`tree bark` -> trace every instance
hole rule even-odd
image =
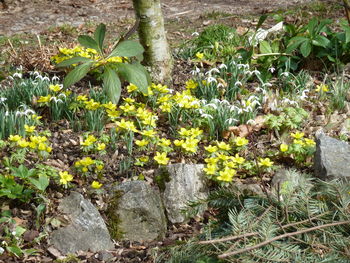
[[[173,63],[166,37],[166,33],[164,27],[164,20],[162,14],[160,0],[133,0],[133,4],[135,11],[136,18],[139,19],[139,24],[138,31],[140,42],[143,46],[145,50],[144,55],[144,65],[150,68],[153,81],[165,84],[170,84],[172,80],[171,76]]]

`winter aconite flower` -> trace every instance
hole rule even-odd
[[[24,125],[25,131],[28,133],[33,133],[35,130],[35,126],[32,126]]]
[[[281,144],[280,146],[280,150],[281,152],[285,152],[288,151],[288,147],[289,148],[287,144]]]
[[[218,147],[219,149],[228,151],[231,150],[231,146],[228,144],[224,142],[217,142]]]
[[[203,53],[197,52],[196,54],[196,58],[201,59],[199,60],[203,59],[204,55]]]
[[[102,184],[97,181],[93,181],[91,185],[92,188],[97,189],[101,188],[103,184]]]
[[[238,137],[234,139],[234,143],[235,141],[236,146],[241,147],[247,145],[249,142],[246,138],[242,137]]]
[[[315,90],[317,91],[315,92],[328,92],[329,90],[329,89],[328,85],[322,84],[321,85],[317,85]]]
[[[154,160],[159,164],[165,165],[168,164],[169,158],[167,158],[167,156],[166,152],[161,153],[157,152],[156,151],[156,156],[154,156]]]
[[[64,185],[67,185],[67,183],[73,180],[73,175],[70,174],[66,171],[62,171],[64,172],[59,172],[60,179],[60,183]]]
[[[295,138],[296,139],[300,139],[304,137],[304,133],[302,132],[297,131],[296,133],[291,133],[291,137]]]
[[[273,163],[269,158],[260,158],[259,163],[258,161],[259,166],[264,167],[270,167],[274,164]]]

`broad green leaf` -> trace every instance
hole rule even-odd
[[[347,28],[345,31],[345,38],[346,40],[345,39],[346,44],[350,42],[350,28]]]
[[[49,184],[49,180],[48,176],[44,175],[40,175],[38,179],[38,180],[33,178],[29,178],[29,180],[37,189],[41,191],[45,191]]]
[[[318,34],[312,42],[314,45],[319,46],[326,48],[329,45],[330,41],[330,40],[323,36],[319,35]]]
[[[309,56],[311,52],[312,47],[310,41],[306,41],[302,43],[300,47],[301,54],[305,57]]]
[[[98,45],[96,41],[92,38],[90,36],[84,35],[82,35],[78,37],[78,42],[83,46],[87,48],[91,48],[97,50],[95,51],[99,51]]]
[[[314,18],[310,20],[307,26],[308,31],[310,35],[313,35],[315,31],[315,29],[318,23],[318,20],[315,18]]]
[[[121,92],[121,83],[119,78],[117,74],[114,70],[109,67],[105,67],[105,69],[103,75],[103,80],[104,88],[110,99],[113,103],[117,104],[120,98]]]
[[[135,41],[129,40],[125,40],[127,41],[123,41],[120,43],[118,45],[111,53],[108,57],[122,56],[123,57],[130,57],[137,56],[143,53],[144,51],[144,49],[140,43]]]
[[[257,31],[268,17],[269,16],[265,14],[265,15],[260,16],[258,23],[255,30]]]
[[[21,257],[23,254],[22,250],[19,247],[15,246],[8,246],[7,245],[6,250],[9,252],[13,254],[18,257]]]
[[[16,226],[15,231],[15,235],[18,237],[22,236],[24,233],[25,232],[28,230],[20,226]]]
[[[90,70],[93,63],[94,62],[87,62],[85,63],[80,65],[75,68],[70,72],[68,74],[65,78],[63,84],[65,88],[70,86],[74,84],[83,78]]]
[[[294,37],[289,41],[286,51],[286,53],[290,53],[296,49],[297,49],[299,45],[304,42],[309,40],[308,38],[304,37],[296,36],[298,37]]]
[[[137,86],[141,92],[146,93],[148,92],[148,87],[150,83],[149,84],[148,78],[144,71],[140,69],[138,65],[119,63],[117,64],[118,72],[126,81],[127,81]]]
[[[96,29],[94,33],[94,38],[98,45],[100,52],[103,53],[103,44],[105,36],[106,31],[106,27],[105,24],[101,23]]]
[[[270,45],[269,42],[268,42],[264,40],[265,41],[261,41],[260,44],[260,53],[264,54],[271,53],[272,53],[272,50]]]
[[[80,57],[75,57],[65,60],[55,66],[58,67],[65,67],[69,66],[73,64],[76,64],[84,62],[90,62],[94,61],[90,59],[85,57],[82,57],[78,56]]]

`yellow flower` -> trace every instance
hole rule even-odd
[[[21,140],[17,141],[17,145],[21,147],[21,148],[25,148],[29,146],[29,142],[24,139],[19,139]]]
[[[285,152],[288,151],[289,146],[286,144],[281,144],[280,146],[280,150],[281,152]]]
[[[49,85],[49,89],[52,91],[56,92],[56,93],[60,91],[63,87],[62,85],[57,84],[55,85]]]
[[[219,149],[228,151],[231,150],[231,146],[228,144],[224,142],[217,142],[217,144],[219,148]]]
[[[76,166],[84,166],[86,167],[91,165],[95,163],[96,162],[89,157],[86,157],[81,160],[76,162],[75,165]]]
[[[204,55],[203,53],[197,52],[195,56],[199,59],[201,59],[199,60],[203,59]]]
[[[89,101],[84,101],[85,105],[85,108],[88,110],[96,110],[102,105],[98,102],[95,102],[94,99],[90,99]]]
[[[217,180],[223,181],[226,182],[231,182],[233,177],[236,173],[236,171],[235,170],[228,167],[227,168],[226,166],[224,170],[219,172],[219,177],[218,175]]]
[[[242,137],[238,137],[234,139],[234,141],[236,145],[237,146],[239,147],[247,145],[249,142],[246,138]]]
[[[314,140],[312,139],[305,138],[304,141],[305,139],[305,144],[308,146],[314,146],[316,144]]]
[[[119,111],[115,110],[111,110],[107,109],[106,111],[108,115],[108,117],[110,117],[112,119],[119,117],[121,114]]]
[[[94,137],[96,136],[91,135],[87,135],[89,136],[80,144],[83,146],[89,146],[93,144],[93,143],[97,141],[98,140]]]
[[[82,172],[85,172],[83,173],[88,172],[88,168],[87,167],[83,167],[82,170]]]
[[[159,107],[162,112],[171,112],[171,107],[173,106],[169,103],[167,102],[163,102],[165,103],[162,103]]]
[[[210,146],[204,147],[207,152],[212,153],[217,152],[218,151],[218,147],[216,146],[208,145]]]
[[[117,105],[111,102],[109,102],[105,104],[102,104],[103,107],[111,111],[115,111],[117,106]]]
[[[52,151],[52,147],[48,146],[46,148],[46,152],[51,153]]]
[[[70,174],[66,171],[62,172],[59,172],[60,179],[60,183],[66,185],[67,185],[67,183],[73,180],[73,175]]]
[[[39,116],[35,114],[34,113],[31,117],[33,121],[34,120],[38,121],[43,118],[41,117],[43,116]]]
[[[129,85],[125,88],[127,88],[127,92],[131,93],[132,92],[138,89],[138,87],[136,85],[132,84]]]
[[[154,137],[156,134],[156,130],[155,132],[152,128],[152,130],[146,130],[141,132],[141,134],[147,137]]]
[[[231,161],[232,162],[228,161],[226,161],[224,162],[224,166],[225,166],[229,168],[237,168],[237,164],[235,162]]]
[[[98,171],[99,171],[103,170],[104,166],[103,164],[100,164],[96,165],[97,172]]]
[[[51,95],[46,95],[48,96],[40,96],[37,101],[39,103],[45,103],[50,101],[51,97]]]
[[[306,144],[300,139],[295,139],[294,138],[293,143],[299,145],[303,146]]]
[[[33,133],[34,132],[36,127],[34,126],[32,126],[24,125],[25,131],[28,133]]]
[[[97,181],[93,181],[91,185],[92,188],[97,189],[102,188],[100,187],[104,184],[102,184]]]
[[[131,121],[125,121],[125,119],[121,119],[120,123],[118,120],[116,123],[117,126],[121,128],[126,130],[131,131],[137,132],[137,130],[134,123]]]
[[[86,95],[78,95],[76,99],[78,101],[87,101],[88,99]]]
[[[259,166],[266,167],[270,167],[274,164],[273,163],[269,158],[260,158],[259,162],[258,163]]]
[[[224,154],[217,154],[217,158],[218,158],[224,161],[228,160],[230,157]]]
[[[102,151],[105,150],[106,146],[106,144],[104,143],[98,143],[97,145],[97,149],[98,151]]]
[[[129,98],[123,98],[123,100],[127,103],[131,104],[135,102],[135,99]]]
[[[180,147],[184,142],[184,140],[174,140],[174,145],[178,147]]]
[[[239,164],[243,164],[245,161],[246,160],[242,157],[240,157],[238,153],[235,155],[236,156],[231,158],[233,162]]]
[[[10,135],[9,137],[9,141],[16,142],[17,142],[23,138],[19,135]]]
[[[295,138],[296,139],[300,139],[304,137],[304,133],[302,132],[297,131],[296,133],[291,133],[291,137]]]
[[[171,141],[170,140],[165,138],[161,138],[159,142],[159,145],[165,147],[170,146],[171,145]]]
[[[198,139],[188,138],[190,139],[186,139],[184,143],[182,143],[181,147],[187,151],[188,152],[195,153],[197,150],[197,146],[199,141]]]
[[[141,140],[136,140],[135,143],[137,146],[142,147],[146,146],[149,142],[148,140],[143,139]]]
[[[186,82],[186,89],[196,89],[198,85],[198,83],[191,79],[187,81]]]
[[[207,165],[204,169],[203,167],[204,172],[208,175],[215,175],[217,168],[216,164],[207,164]]]
[[[159,164],[166,165],[168,163],[169,159],[168,157],[167,159],[167,153],[165,152],[162,153],[156,152],[156,156],[154,156],[154,160]]]
[[[47,147],[45,143],[39,143],[38,148],[39,151],[45,151]]]
[[[317,91],[315,92],[328,92],[329,90],[329,89],[328,85],[322,84],[321,85],[317,85],[315,90]]]
[[[211,157],[213,158],[207,158],[203,160],[208,164],[216,164],[218,162],[219,158],[215,157]]]

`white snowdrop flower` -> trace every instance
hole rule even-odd
[[[23,66],[21,65],[15,69],[18,71],[23,71]]]
[[[52,77],[52,81],[57,81],[55,80],[59,81],[61,79],[59,77],[55,75],[56,76]]]
[[[16,117],[24,115],[22,114],[24,113],[20,111],[16,111],[15,113]]]
[[[238,114],[244,113],[243,112],[243,110],[241,108],[237,108],[237,110]]]
[[[251,73],[256,75],[260,75],[261,74],[260,71],[259,71],[255,69],[255,71],[254,69]]]
[[[0,102],[2,103],[6,101],[8,99],[4,97],[0,97]]]
[[[220,70],[216,68],[214,68],[210,70],[206,73],[210,72],[209,73],[211,76],[212,72],[219,73],[220,73]]]
[[[287,98],[286,98],[282,100],[282,103],[291,104],[289,105],[294,105],[298,106],[298,103],[295,101],[290,100]]]
[[[202,115],[203,113],[204,115],[203,110],[204,109],[197,109],[198,112],[200,112],[198,113]]]
[[[7,77],[11,80],[13,80],[15,79],[11,76],[9,76]]]
[[[195,67],[195,69],[191,71],[192,76],[193,75],[197,75],[196,74],[200,73],[200,69],[197,67]]]
[[[201,114],[201,116],[202,118],[213,119],[213,116],[209,114]]]
[[[197,100],[193,101],[189,104],[192,106],[196,105],[200,105],[200,102]]]
[[[9,115],[9,111],[6,111],[5,113],[5,117],[8,117]]]
[[[168,93],[172,94],[174,91],[173,89],[168,89]]]
[[[217,80],[216,79],[212,77],[208,77],[207,80],[208,83],[214,82],[217,83]]]
[[[310,89],[307,89],[303,90],[302,94],[299,98],[302,100],[306,100],[304,99],[308,98],[307,92],[308,94],[309,90]]]
[[[194,32],[190,35],[195,36],[199,36],[199,33],[198,32]]]
[[[224,89],[224,85],[221,83],[220,82],[217,86],[217,88],[223,87]]]
[[[240,81],[236,81],[234,85],[237,86],[242,86],[242,82]]]
[[[211,103],[206,105],[208,107],[212,107],[213,109],[217,109],[218,108],[217,105],[213,104],[215,103]]]
[[[35,114],[35,112],[34,111],[30,109],[26,109],[24,112],[24,116],[25,114],[26,116],[31,114]]]
[[[230,63],[231,65],[235,65],[238,64],[234,61],[231,61]]]
[[[66,95],[64,93],[60,93],[58,96],[59,98],[62,97],[65,99],[66,99]]]
[[[245,64],[239,64],[237,65],[238,69],[242,69],[242,68],[246,70],[249,69],[249,65]]]
[[[220,69],[224,69],[222,68],[226,69],[227,69],[227,68],[226,64],[222,63],[224,64],[220,64],[219,67]]]
[[[228,123],[228,125],[231,125],[238,121],[239,120],[232,118],[230,118],[226,120],[225,123],[225,124]]]
[[[223,100],[219,102],[221,103],[219,104],[224,105],[224,104],[230,106],[230,104],[227,100]]]
[[[250,105],[248,106],[244,109],[243,110],[243,111],[248,112],[252,112],[253,110],[251,106]]]
[[[271,67],[267,70],[270,71],[272,73],[274,73],[276,69],[273,67]]]
[[[207,100],[203,99],[202,101],[201,99],[201,102],[204,106],[207,102]]]
[[[237,106],[233,105],[232,106],[231,105],[229,109],[230,111],[231,112],[239,109]]]
[[[20,86],[26,86],[26,83],[22,81],[20,84]]]
[[[289,72],[283,72],[279,75],[286,77],[290,76],[289,75]]]
[[[256,124],[255,120],[251,119],[247,121],[246,124],[251,125],[255,125]]]
[[[213,99],[212,101],[217,104],[220,104],[221,101],[218,99]]]
[[[40,79],[42,82],[43,78],[41,75],[40,75],[36,75],[35,79]]]
[[[34,71],[33,74],[33,75],[38,76],[42,77],[41,76],[40,73],[38,71]]]
[[[4,248],[0,247],[0,255],[4,253],[5,249],[4,251]]]
[[[45,77],[42,78],[42,81],[50,81],[50,79],[49,78],[45,76]]]
[[[17,72],[13,74],[13,77],[16,77],[21,79],[23,75],[21,74],[23,73],[19,73]]]
[[[262,86],[265,87],[271,87],[274,86],[270,83],[263,83]]]

